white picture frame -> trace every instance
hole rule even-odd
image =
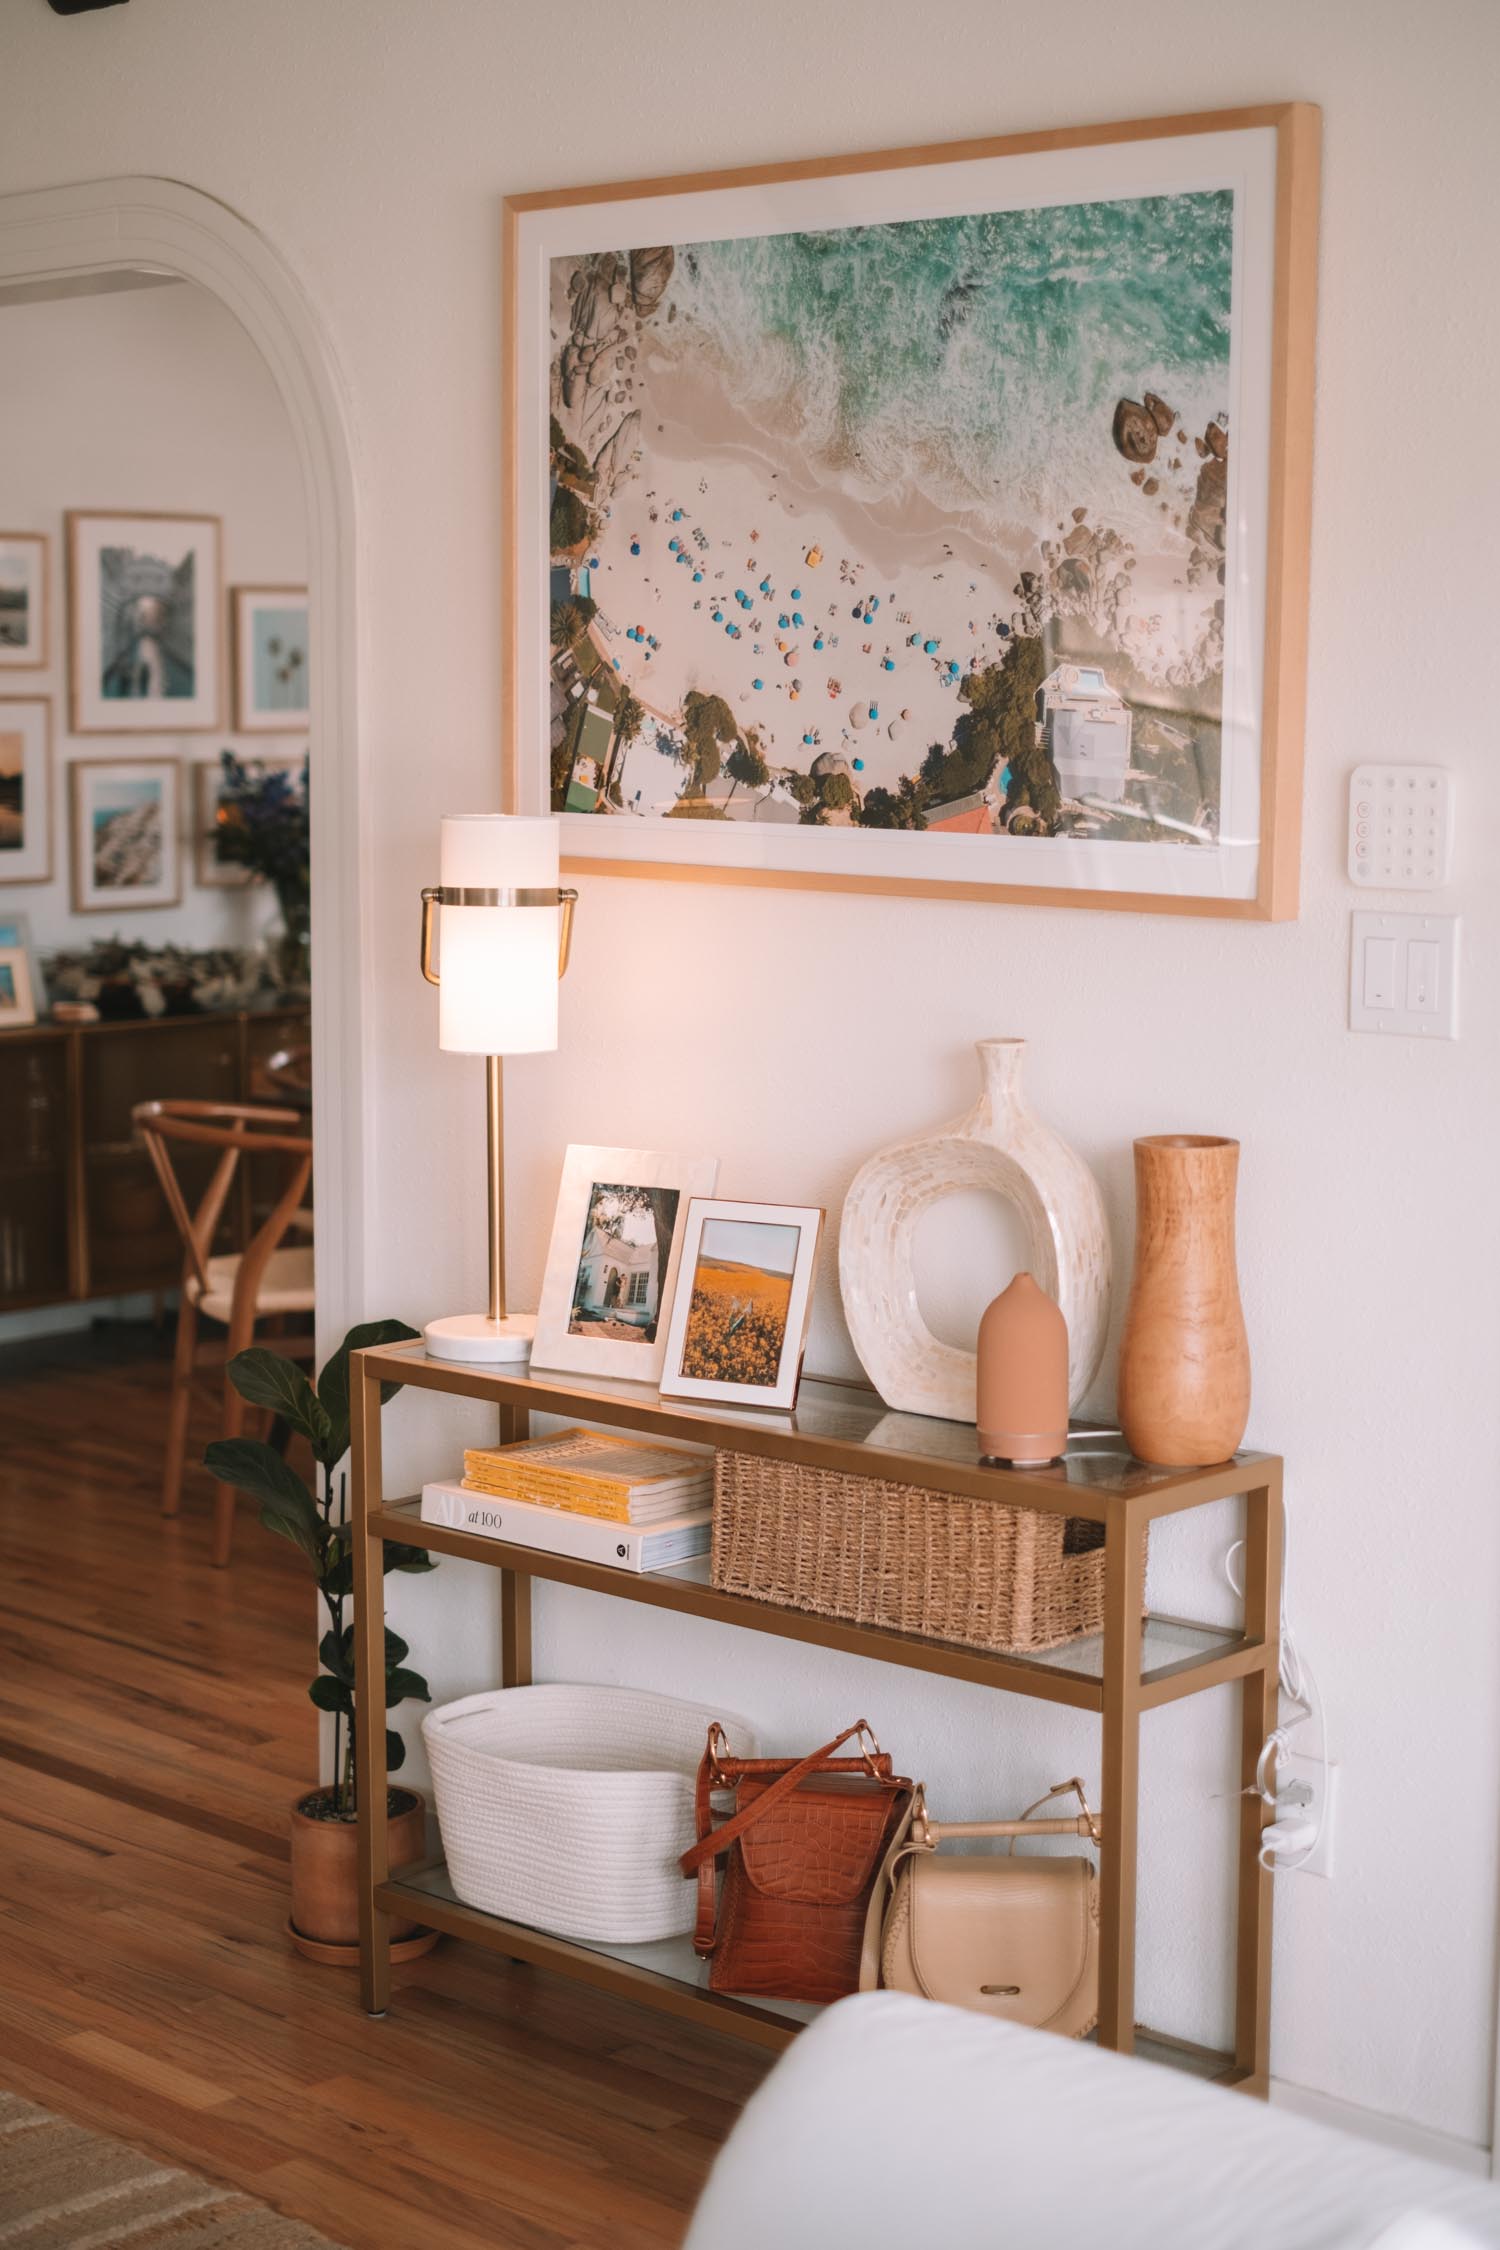
[[[223,719],[221,529],[218,517],[127,511],[111,514],[71,510],[66,516],[72,731],[77,734],[176,734],[218,730]]]
[[[531,1358],[534,1366],[655,1384],[660,1382],[689,1206],[695,1197],[712,1196],[718,1177],[718,1158],[576,1144],[566,1150]],[[621,1194],[646,1200],[634,1210],[620,1208]]]
[[[231,588],[230,599],[234,665],[234,729],[240,734],[306,733],[310,720],[308,588],[239,586]]]
[[[706,1198],[693,1200],[689,1208],[667,1336],[661,1395],[780,1410],[796,1406],[824,1214],[821,1208]],[[739,1379],[730,1371],[747,1359],[760,1362],[753,1380]]]
[[[39,669],[48,663],[50,639],[50,599],[49,540],[44,533],[0,531],[0,671]]]
[[[46,696],[0,696],[0,887],[50,881],[53,867],[52,705]]]
[[[28,951],[23,945],[0,946],[0,1032],[36,1024],[37,1010]]]
[[[116,912],[175,906],[181,902],[181,765],[177,759],[75,760],[69,767],[73,912]]]

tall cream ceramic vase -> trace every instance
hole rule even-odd
[[[1121,1350],[1118,1393],[1120,1422],[1127,1442],[1140,1459],[1163,1466],[1202,1466],[1231,1456],[1246,1431],[1250,1397],[1250,1362],[1235,1266],[1235,1195],[1240,1144],[1232,1139],[1176,1134],[1138,1139],[1134,1145],[1137,1210],[1136,1258]]]

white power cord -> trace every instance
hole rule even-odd
[[[1258,1795],[1278,1816],[1261,1834],[1260,1864],[1274,1872],[1292,1872],[1306,1866],[1322,1841],[1328,1797],[1328,1742],[1326,1707],[1311,1666],[1296,1644],[1286,1612],[1284,1575],[1280,1622],[1279,1690],[1291,1707],[1266,1739],[1257,1762],[1255,1783],[1246,1793]],[[1324,1786],[1317,1798],[1316,1818],[1308,1819],[1301,1810],[1307,1799],[1295,1797],[1279,1786],[1273,1771],[1283,1757],[1292,1755],[1291,1736],[1316,1715],[1318,1731],[1318,1757],[1324,1772]],[[1236,1563],[1243,1558],[1244,1539],[1235,1541],[1225,1555],[1225,1576],[1233,1592],[1243,1600],[1243,1575],[1236,1576]]]

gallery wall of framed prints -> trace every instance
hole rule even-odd
[[[214,845],[227,783],[220,750],[188,759],[188,737],[217,737],[251,775],[303,772],[310,715],[310,647],[307,588],[297,585],[223,586],[223,523],[212,513],[59,510],[60,540],[41,530],[0,531],[0,886],[66,882],[66,912],[89,915],[176,906],[193,890],[238,890],[257,879],[246,868],[220,861]],[[71,755],[95,737],[131,737],[141,755]],[[0,1028],[21,1021],[39,982],[32,948],[29,992],[0,1010]],[[55,554],[61,557],[64,599],[58,604],[52,575]],[[61,713],[49,677],[60,672],[67,682]],[[297,735],[304,745],[260,740]]]
[[[562,815],[567,866],[626,874],[1273,919],[1297,912],[1320,113],[1292,104],[523,196],[507,203],[505,760],[508,804]]]

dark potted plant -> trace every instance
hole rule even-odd
[[[321,1490],[311,1490],[272,1444],[248,1437],[217,1440],[206,1449],[205,1464],[214,1476],[259,1500],[261,1523],[306,1555],[328,1618],[318,1649],[323,1668],[307,1690],[314,1705],[334,1718],[334,1779],[298,1797],[292,1808],[292,1937],[299,1950],[318,1960],[354,1961],[358,1952],[354,1625],[344,1621],[353,1590],[352,1530],[347,1519],[347,1478],[340,1468],[350,1444],[349,1356],[353,1350],[415,1338],[418,1332],[400,1321],[386,1320],[354,1326],[325,1365],[315,1386],[299,1366],[271,1350],[251,1347],[231,1360],[228,1375],[243,1399],[272,1413],[310,1443]],[[425,1802],[414,1789],[389,1791],[391,1868],[415,1864],[425,1856]],[[409,1699],[430,1700],[426,1680],[406,1666],[407,1644],[388,1628],[385,1637],[387,1709]],[[423,1572],[435,1566],[426,1549],[385,1542],[385,1571]],[[392,1938],[415,1953],[433,1940],[411,1923],[396,1922]],[[405,1760],[405,1744],[397,1732],[387,1729],[387,1768],[395,1772]],[[381,1386],[383,1406],[401,1386],[391,1382]]]

